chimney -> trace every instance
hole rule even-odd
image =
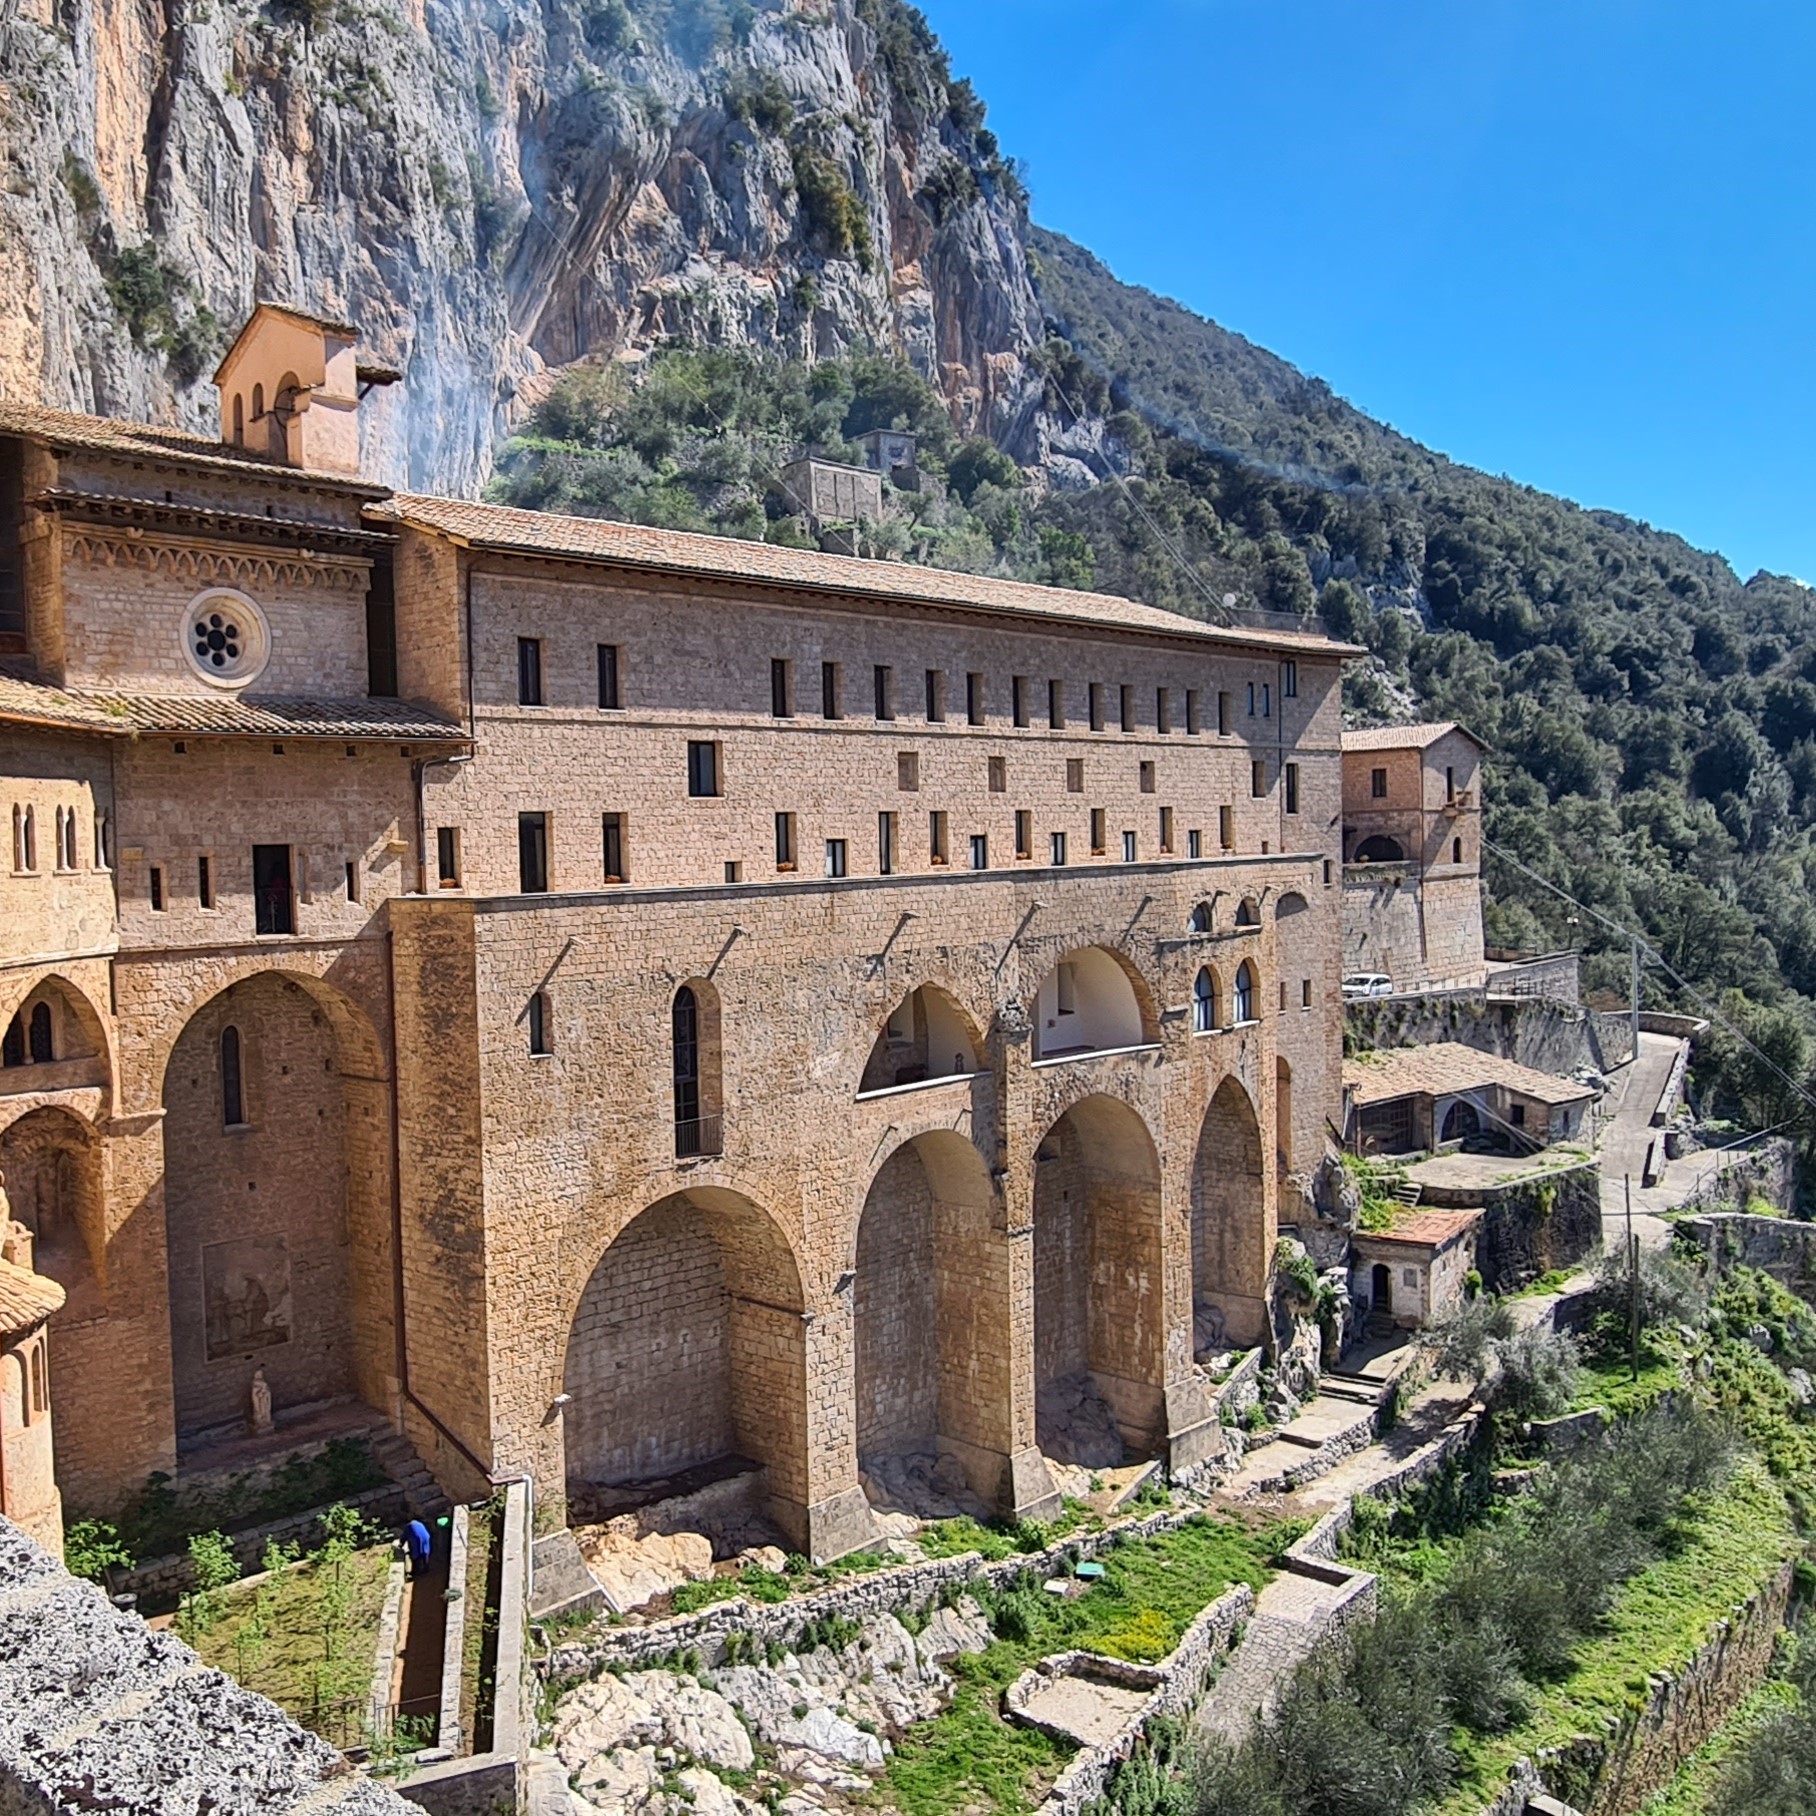
[[[221,439],[279,463],[312,470],[353,475],[359,472],[358,406],[366,389],[396,381],[397,372],[355,363],[356,328],[281,305],[260,303],[213,375],[220,399]]]

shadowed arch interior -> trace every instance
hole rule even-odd
[[[1195,1157],[1192,1190],[1192,1241],[1195,1354],[1262,1342],[1266,1329],[1266,1285],[1269,1262],[1260,1134],[1254,1107],[1238,1081],[1228,1077],[1217,1089],[1203,1123]]]
[[[1118,1100],[1094,1094],[1058,1118],[1037,1148],[1034,1201],[1034,1343],[1038,1442],[1047,1455],[1091,1467],[1115,1466],[1127,1450],[1151,1455],[1164,1440],[1164,1323],[1159,1162],[1154,1144],[1137,1112]]]
[[[315,1406],[356,1399],[383,1407],[394,1362],[389,1154],[390,1102],[378,1041],[357,1009],[321,980],[263,972],[233,984],[193,1012],[171,1049],[164,1076],[164,1190],[175,1413],[179,1448],[191,1450],[243,1430],[253,1372],[263,1368],[279,1423]]]
[[[1406,857],[1404,849],[1398,841],[1385,834],[1375,834],[1363,840],[1355,849],[1351,861],[1359,864],[1404,862]]]
[[[1035,1007],[1035,1058],[1046,1059],[1138,1045],[1151,1038],[1140,998],[1122,961],[1100,946],[1072,950],[1054,965],[1040,985]]]
[[[857,1448],[871,1498],[898,1505],[915,1499],[914,1489],[887,1460],[951,1455],[942,1480],[957,1488],[969,1483],[986,1498],[996,1495],[1007,1438],[1011,1363],[1006,1312],[1010,1294],[1009,1261],[996,1212],[996,1196],[983,1157],[970,1141],[950,1130],[917,1135],[890,1155],[872,1181],[858,1228],[853,1308]]]
[[[899,1003],[880,1030],[866,1062],[859,1089],[862,1094],[944,1077],[965,1075],[979,1070],[981,1044],[968,1017],[949,994],[935,986],[920,986]]]
[[[802,1289],[793,1254],[775,1221],[751,1200],[725,1188],[698,1188],[657,1201],[630,1221],[608,1247],[589,1278],[571,1322],[563,1375],[567,1489],[572,1513],[585,1519],[600,1500],[595,1490],[649,1483],[725,1459],[743,1458],[767,1467],[770,1498],[802,1506],[806,1496],[806,1387]]]

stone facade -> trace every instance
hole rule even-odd
[[[994,1507],[1035,1513],[1057,1505],[1039,1405],[1082,1375],[1126,1446],[1189,1467],[1222,1438],[1193,1337],[1208,1309],[1235,1343],[1265,1342],[1275,1228],[1303,1217],[1340,1097],[1339,647],[1310,635],[1220,630],[1119,601],[749,545],[402,497],[229,446],[70,418],[0,414],[27,470],[27,647],[0,668],[0,798],[33,816],[38,846],[0,879],[0,1027],[19,1017],[19,1061],[0,1070],[0,1165],[33,1183],[19,1214],[69,1301],[57,1315],[59,1478],[72,1506],[100,1510],[234,1430],[261,1366],[284,1418],[343,1399],[389,1415],[456,1492],[528,1472],[542,1505],[737,1457],[762,1467],[772,1518],[792,1544],[826,1557],[873,1538],[859,1452],[935,1445]],[[40,1002],[53,1029],[44,1058],[28,1038]],[[1254,720],[1218,707],[1261,691]]]
[[[1486,978],[1482,924],[1480,743],[1458,725],[1411,725],[1343,735],[1344,972],[1388,975],[1397,992],[1482,988]]]

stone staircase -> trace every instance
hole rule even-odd
[[[394,1430],[388,1423],[375,1422],[370,1432],[370,1448],[379,1466],[403,1491],[412,1516],[432,1526],[434,1520],[450,1513],[452,1504],[408,1439]]]

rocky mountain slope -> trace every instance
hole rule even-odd
[[[942,391],[958,423],[1037,463],[1052,432],[1029,361],[1043,327],[1025,256],[1023,196],[966,84],[955,83],[918,14],[885,0],[186,0],[26,0],[0,24],[0,392],[78,409],[201,426],[213,417],[207,377],[228,333],[257,297],[287,300],[359,323],[367,352],[405,375],[371,410],[369,460],[379,476],[420,488],[472,493],[483,483],[494,442],[546,386],[545,372],[580,358],[633,354],[676,336],[815,359],[861,347],[900,354]]]

